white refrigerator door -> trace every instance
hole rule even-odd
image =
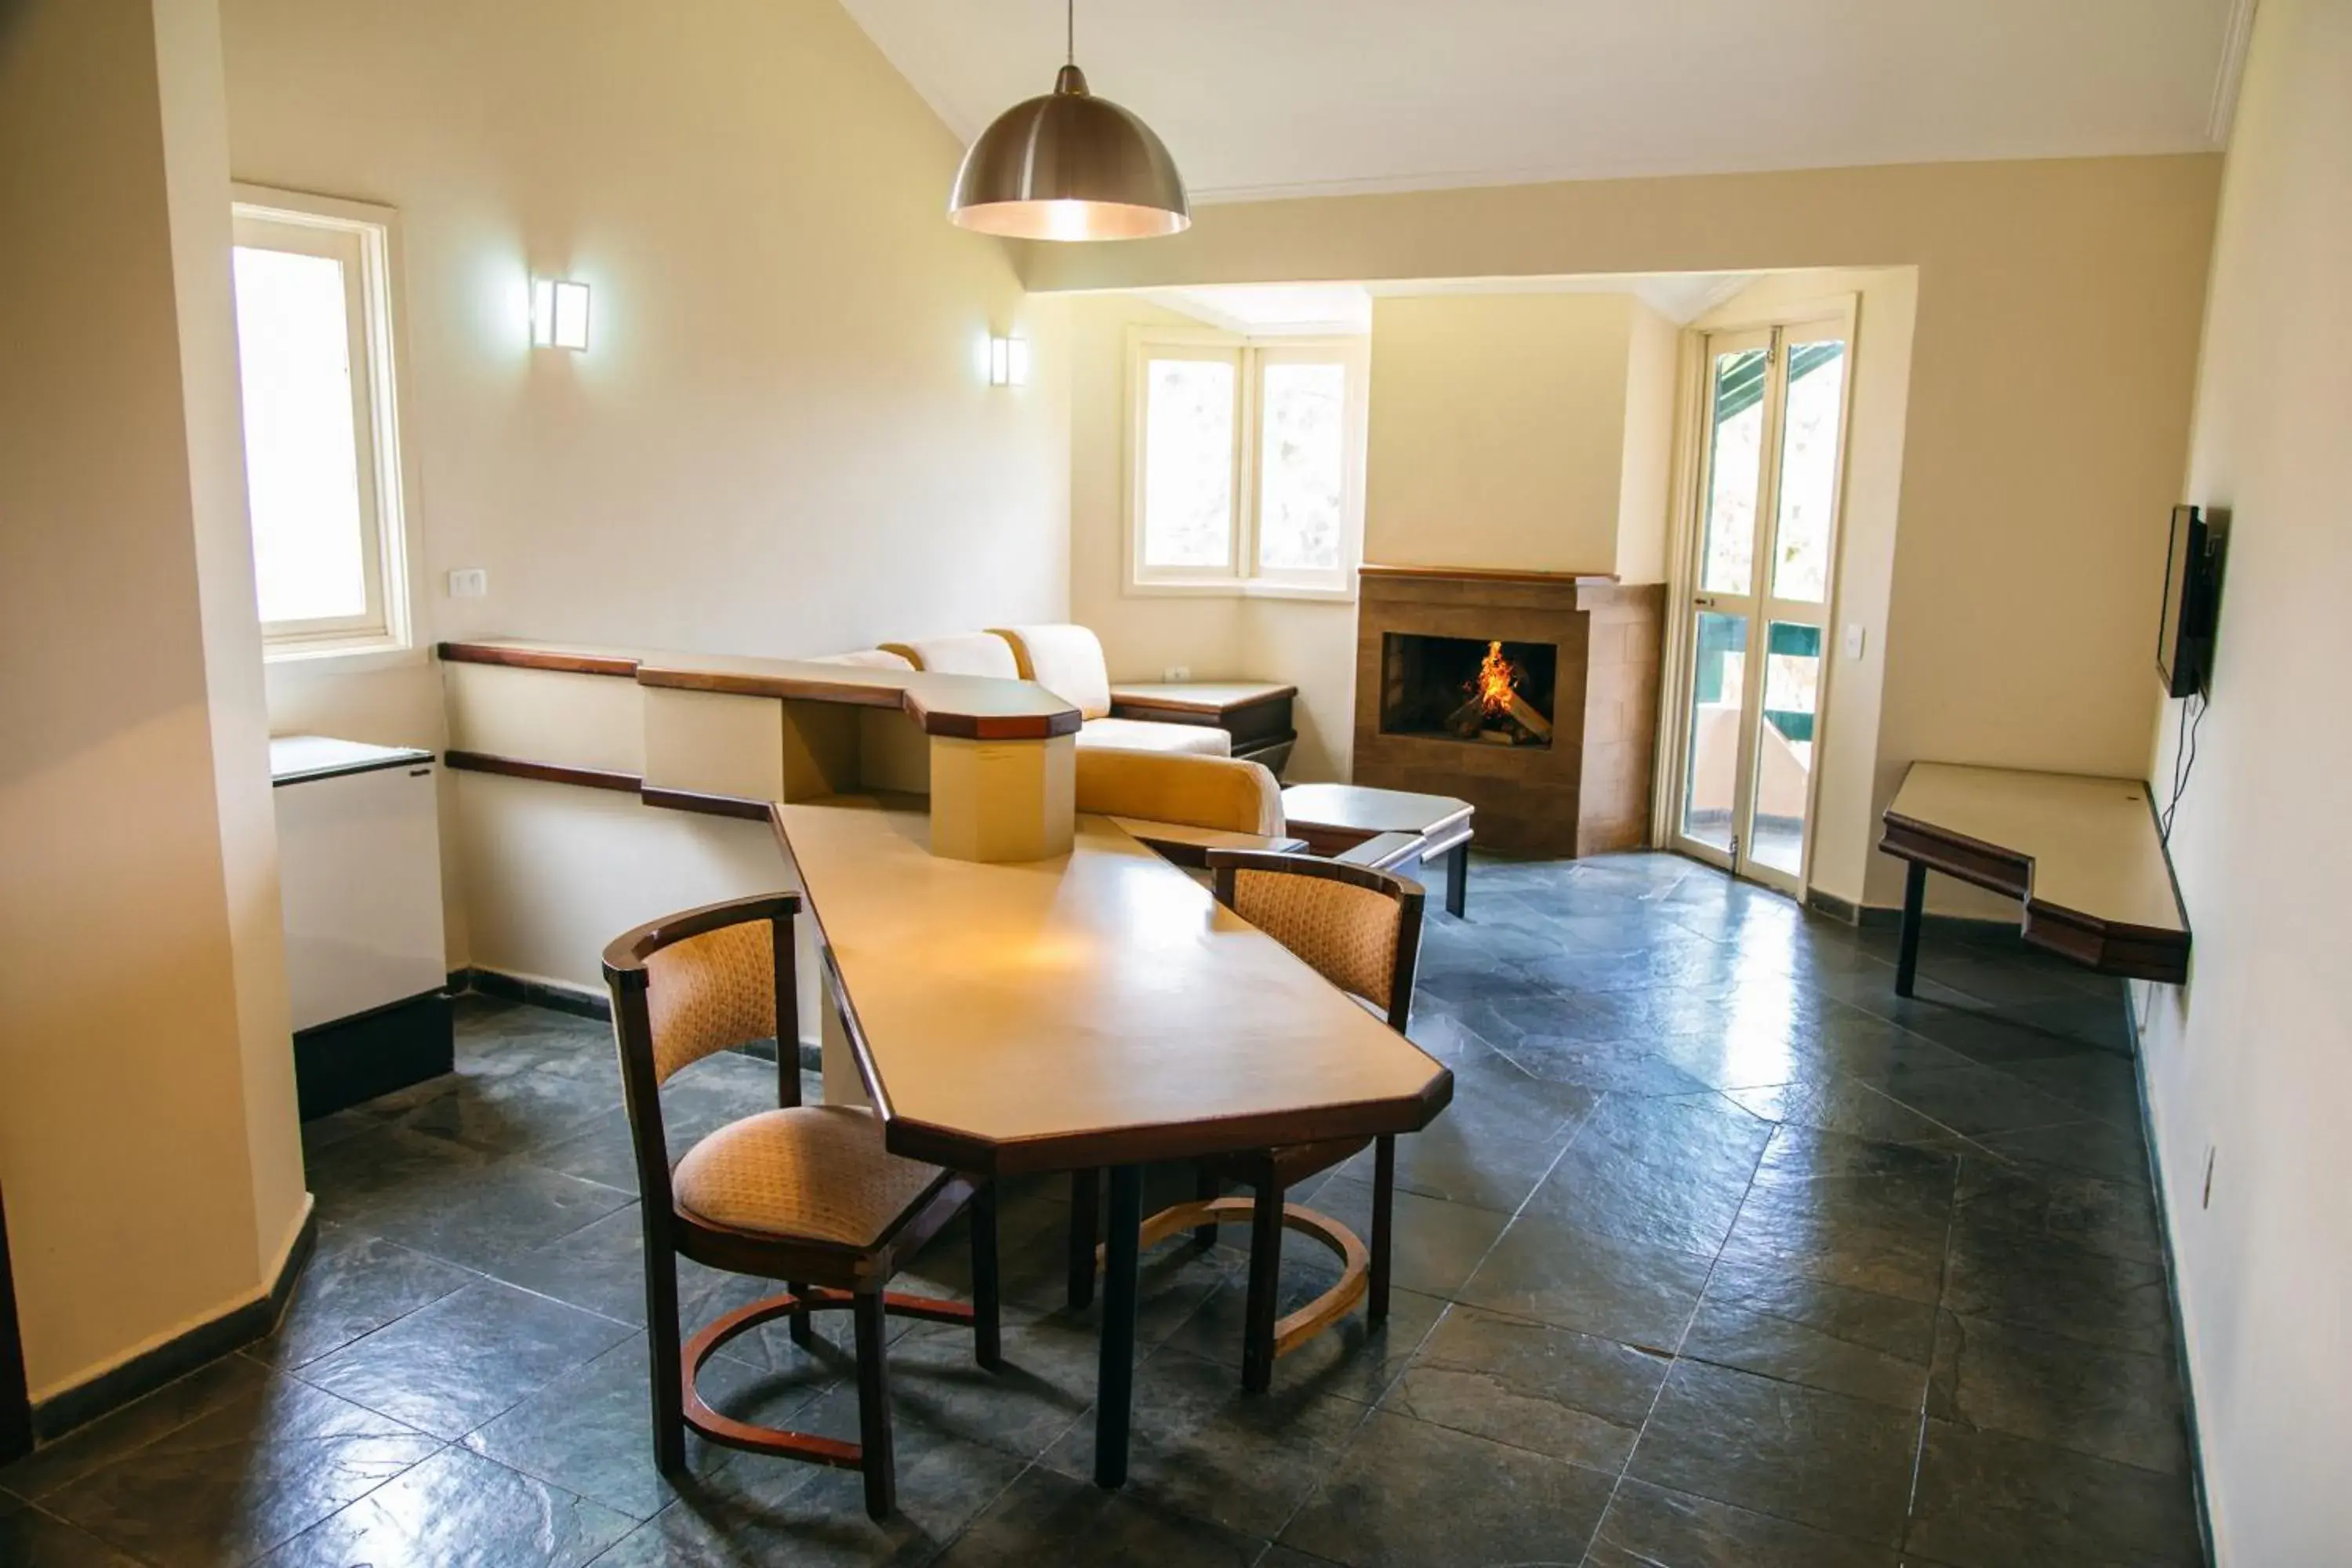
[[[280,873],[293,1027],[299,1031],[440,988],[446,979],[434,769],[421,763],[286,783],[273,790],[280,847]]]

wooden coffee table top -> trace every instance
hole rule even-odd
[[[1472,816],[1472,805],[1456,798],[1337,784],[1302,784],[1289,786],[1281,793],[1286,822],[1291,826],[1336,828],[1373,834],[1400,833],[1431,835],[1441,827]]]

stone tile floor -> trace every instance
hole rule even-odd
[[[0,1560],[11,1564],[919,1563],[1732,1565],[1742,1568],[2196,1563],[2199,1552],[2158,1228],[2148,1192],[2121,988],[1995,939],[1930,934],[1917,1002],[1893,997],[1890,939],[1802,915],[1789,901],[1667,856],[1479,865],[1467,922],[1432,920],[1413,1034],[1458,1074],[1454,1108],[1401,1153],[1396,1310],[1381,1332],[1352,1323],[1282,1362],[1271,1395],[1237,1392],[1240,1255],[1173,1244],[1147,1259],[1133,1482],[1116,1497],[1089,1487],[1093,1323],[1059,1310],[1062,1184],[1023,1183],[1007,1197],[1008,1371],[979,1373],[963,1335],[926,1324],[893,1344],[902,1516],[881,1527],[864,1519],[856,1477],[696,1447],[692,1479],[675,1489],[649,1466],[635,1183],[607,1037],[601,1025],[476,998],[463,1004],[458,1074],[306,1128],[320,1246],[278,1332],[0,1473]],[[847,1356],[798,1352],[780,1332],[740,1342],[706,1375],[706,1391],[758,1418],[855,1436]],[[773,1066],[730,1054],[675,1079],[667,1105],[677,1142],[772,1101]],[[687,1313],[698,1321],[758,1289],[687,1266]],[[1306,1197],[1360,1226],[1369,1173],[1342,1166]],[[934,1289],[964,1283],[962,1239],[950,1233],[921,1263]],[[1286,1271],[1295,1300],[1318,1289],[1328,1265],[1305,1248]]]

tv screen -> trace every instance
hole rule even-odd
[[[2160,615],[2158,669],[2167,693],[2177,699],[2201,690],[2209,634],[2204,617],[2207,556],[2205,525],[2196,506],[2183,505],[2172,509],[2163,603]]]

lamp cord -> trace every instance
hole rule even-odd
[[[2178,806],[2183,795],[2196,760],[2198,730],[2210,705],[2210,699],[2200,692],[2192,695],[2193,711],[2185,703],[2183,713],[2183,733],[2177,742],[2170,798],[2162,815],[2159,838],[2168,845]]]
[[[1066,63],[1075,65],[1075,24],[1074,20],[1075,0],[1066,0]]]

